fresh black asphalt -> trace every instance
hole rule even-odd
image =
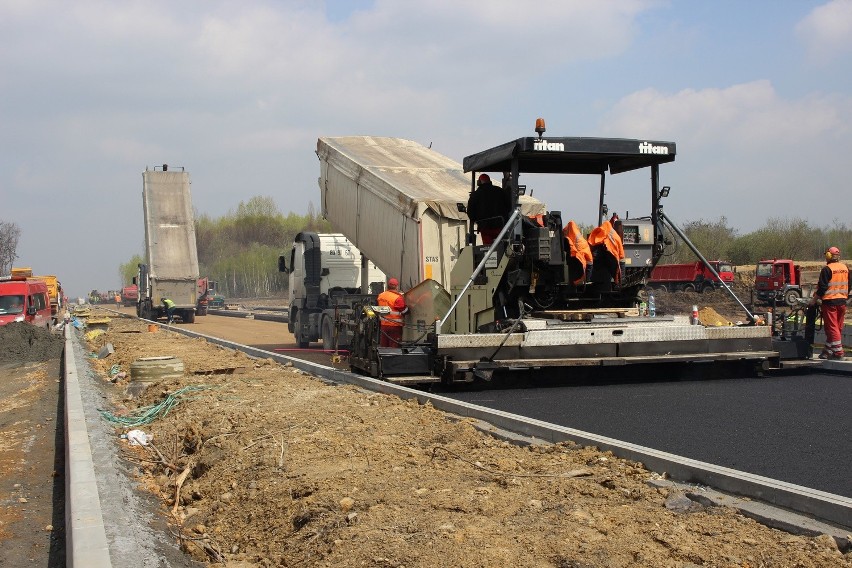
[[[736,378],[724,371],[705,371],[700,378],[674,378],[664,369],[631,370],[629,375],[597,378],[591,373],[580,377],[532,372],[524,379],[499,379],[490,385],[470,390],[455,389],[440,394],[459,400],[633,443],[682,456],[847,497],[852,497],[852,377],[827,374],[801,374],[763,378]]]

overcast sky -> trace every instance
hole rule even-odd
[[[0,220],[15,222],[22,230],[16,265],[59,276],[70,297],[119,287],[118,266],[143,250],[142,170],[165,163],[186,168],[191,177],[195,211],[218,218],[254,196],[272,196],[282,212],[306,213],[309,203],[319,205],[317,145],[318,136],[375,135],[413,139],[461,162],[464,156],[533,133],[535,118],[545,117],[550,136],[595,136],[652,139],[677,142],[677,161],[661,168],[661,183],[673,187],[664,209],[676,223],[724,218],[743,233],[762,227],[769,218],[802,218],[819,227],[850,222],[852,203],[848,170],[852,155],[852,0],[725,0],[521,1],[517,0],[233,1],[84,1],[0,0]],[[583,224],[596,221],[596,183],[579,191],[572,180],[525,180],[547,207]],[[613,184],[606,198],[611,211],[646,216],[648,176]]]

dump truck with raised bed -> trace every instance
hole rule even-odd
[[[143,207],[145,234],[145,263],[140,263],[134,282],[138,287],[137,315],[145,319],[154,320],[168,316],[162,300],[168,297],[175,305],[174,315],[180,317],[184,323],[194,323],[197,304],[197,284],[199,273],[189,174],[182,168],[178,171],[170,170],[165,164],[160,168],[146,169],[143,173]]]
[[[637,315],[639,296],[664,249],[663,223],[673,226],[663,212],[662,202],[670,187],[660,185],[660,166],[675,160],[676,146],[673,142],[633,139],[560,137],[544,139],[544,121],[536,126],[537,137],[523,137],[466,157],[463,166],[407,139],[369,137],[319,138],[317,152],[321,165],[320,187],[323,215],[390,276],[400,275],[409,310],[400,348],[379,347],[380,313],[375,306],[364,304],[355,313],[357,319],[350,351],[350,366],[357,371],[399,383],[454,382],[488,379],[496,372],[525,370],[658,363],[729,362],[752,370],[778,366],[769,328],[756,326],[708,327],[692,324],[689,314]],[[607,258],[608,251],[597,248],[590,279],[570,272],[569,247],[563,235],[563,217],[560,211],[524,212],[522,205],[527,186],[521,184],[528,174],[585,174],[599,178],[598,223],[605,217],[604,189],[610,176],[641,170],[650,173],[647,216],[624,220],[624,259]],[[479,173],[507,173],[513,213],[491,246],[479,244],[463,210]],[[433,253],[427,251],[425,234],[432,233]]]
[[[353,307],[357,304],[375,302],[377,294],[384,290],[386,276],[373,263],[368,261],[354,245],[341,234],[320,234],[313,232],[302,232],[296,235],[288,260],[286,255],[279,256],[279,270],[288,274],[289,294],[288,327],[300,348],[307,348],[311,342],[320,340],[325,350],[348,348],[352,334],[349,327],[341,325],[342,321],[351,320]]]

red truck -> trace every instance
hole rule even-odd
[[[53,320],[47,283],[42,280],[26,276],[14,275],[15,276],[0,277],[0,326],[14,322],[26,322],[51,330],[53,325]]]
[[[733,265],[726,261],[707,261],[721,278],[721,282],[702,262],[697,262],[682,264],[671,264],[657,265],[652,271],[647,283],[651,288],[663,288],[671,292],[680,291],[696,291],[700,292],[711,291],[722,286],[722,281],[729,286],[733,284],[735,271]]]
[[[120,294],[122,303],[123,306],[127,307],[136,306],[138,299],[138,289],[137,285],[133,284],[128,286],[123,287]]]
[[[217,282],[209,279],[208,277],[204,277],[197,280],[197,298],[196,315],[202,316],[207,315],[208,309],[213,302],[215,293],[217,286]]]
[[[755,282],[754,289],[758,303],[770,304],[774,301],[778,303],[783,303],[789,306],[794,306],[803,295],[801,276],[801,267],[788,259],[764,259],[757,263],[755,271]]]

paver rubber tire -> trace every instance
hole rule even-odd
[[[132,382],[145,383],[158,383],[165,379],[178,378],[183,376],[184,372],[184,364],[182,360],[178,358],[170,356],[160,356],[156,357],[147,357],[136,360],[130,365],[130,374]]]

